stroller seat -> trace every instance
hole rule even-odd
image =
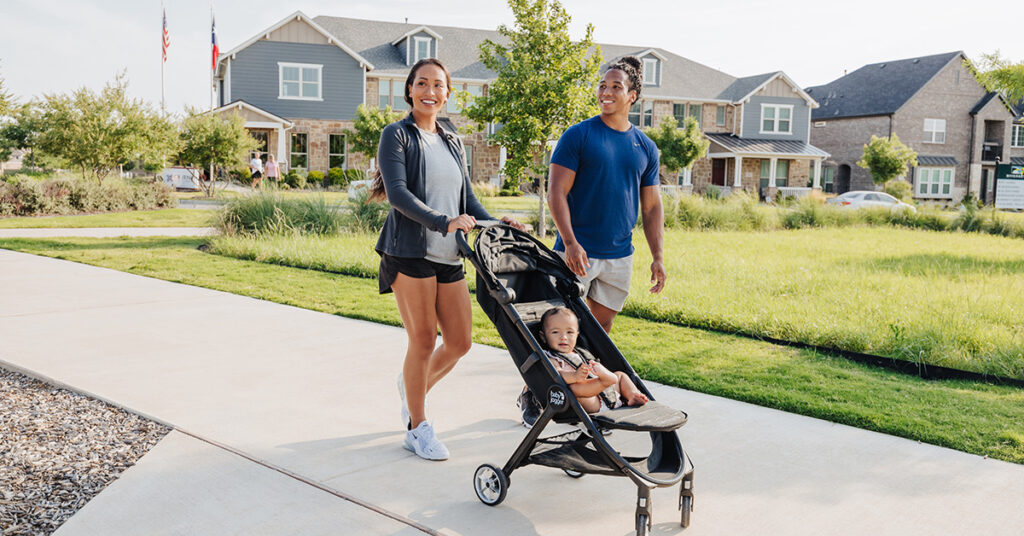
[[[605,410],[591,416],[592,420],[603,428],[636,431],[665,432],[673,431],[685,425],[688,417],[686,413],[652,400],[641,406],[623,406],[619,408]]]

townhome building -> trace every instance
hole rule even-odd
[[[485,94],[496,75],[479,61],[479,45],[486,39],[501,43],[505,39],[495,31],[443,26],[385,22],[326,16],[309,17],[297,11],[221,55],[215,73],[219,107],[214,112],[242,114],[251,133],[259,141],[261,155],[272,153],[289,168],[325,171],[332,167],[365,169],[370,164],[363,156],[350,153],[344,131],[352,126],[358,104],[405,110],[404,83],[410,67],[422,58],[438,57],[451,72],[453,87],[473,97]],[[712,144],[709,155],[684,172],[663,176],[663,182],[700,192],[710,188],[729,190],[737,188],[772,195],[779,189],[807,190],[818,185],[821,165],[828,153],[810,144],[811,110],[819,105],[781,70],[741,79],[659,48],[600,44],[605,65],[629,54],[643,61],[644,93],[629,113],[630,122],[641,128],[657,126],[663,118],[694,118]],[[506,155],[504,148],[488,143],[488,134],[495,126],[464,136],[470,175],[477,181],[497,179]],[[442,121],[447,128],[460,129],[469,125],[454,98],[450,99]]]
[[[816,144],[832,155],[825,161],[825,191],[876,190],[868,171],[856,165],[872,135],[887,137],[894,134],[918,154],[916,166],[903,178],[911,183],[915,200],[940,204],[957,204],[969,193],[989,203],[994,196],[996,164],[1009,163],[1018,146],[1024,146],[1024,130],[1016,124],[1014,110],[999,94],[987,91],[978,81],[966,64],[968,58],[960,51],[877,63],[864,66],[825,85],[807,88],[806,92],[821,104],[812,113],[812,131]]]

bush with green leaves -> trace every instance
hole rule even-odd
[[[335,167],[329,169],[326,177],[325,184],[326,187],[337,188],[341,189],[347,186],[348,181],[346,170]]]
[[[313,187],[320,187],[324,186],[324,180],[325,174],[321,171],[315,170],[309,172],[306,177],[307,184],[300,186],[300,188],[304,188],[308,186]]]
[[[351,205],[347,227],[352,230],[360,232],[375,232],[380,230],[383,226],[391,206],[386,202],[379,202],[370,200],[367,189],[361,189],[348,200]]]
[[[901,179],[894,179],[885,183],[884,188],[884,192],[896,198],[904,201],[908,201],[912,199],[912,194],[913,188],[911,184]]]
[[[286,186],[290,188],[301,188],[305,186],[306,180],[305,176],[301,175],[296,169],[290,169],[283,175],[281,180],[282,186]]]
[[[337,208],[328,202],[324,196],[319,195],[297,199],[285,199],[274,192],[267,191],[232,200],[225,205],[218,214],[217,226],[225,235],[246,234],[250,235],[291,233],[310,234],[335,234],[342,228],[342,217]]]
[[[162,183],[145,180],[134,181],[108,180],[102,184],[80,178],[51,178],[42,180],[15,180],[0,183],[0,216],[24,216],[55,215],[132,210],[147,210],[177,206],[177,200],[168,186]]]

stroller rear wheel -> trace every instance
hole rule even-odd
[[[681,503],[680,507],[681,511],[681,526],[684,528],[688,527],[690,523],[690,519],[692,508],[692,504],[693,498],[689,496],[685,496],[681,498]]]
[[[651,522],[649,518],[646,514],[641,514],[636,517],[636,536],[647,536],[649,532]]]
[[[489,464],[483,464],[477,468],[474,477],[474,487],[477,497],[485,504],[489,506],[495,506],[501,503],[506,496],[509,485],[509,481],[502,469]]]
[[[576,471],[569,469],[563,469],[566,475],[567,475],[572,478],[576,479],[580,478],[585,475],[584,474],[584,473],[577,471]]]

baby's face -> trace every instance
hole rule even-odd
[[[544,333],[547,344],[552,349],[561,353],[568,353],[573,351],[576,345],[578,334],[578,319],[574,316],[563,312],[552,316],[547,319],[544,328]]]

